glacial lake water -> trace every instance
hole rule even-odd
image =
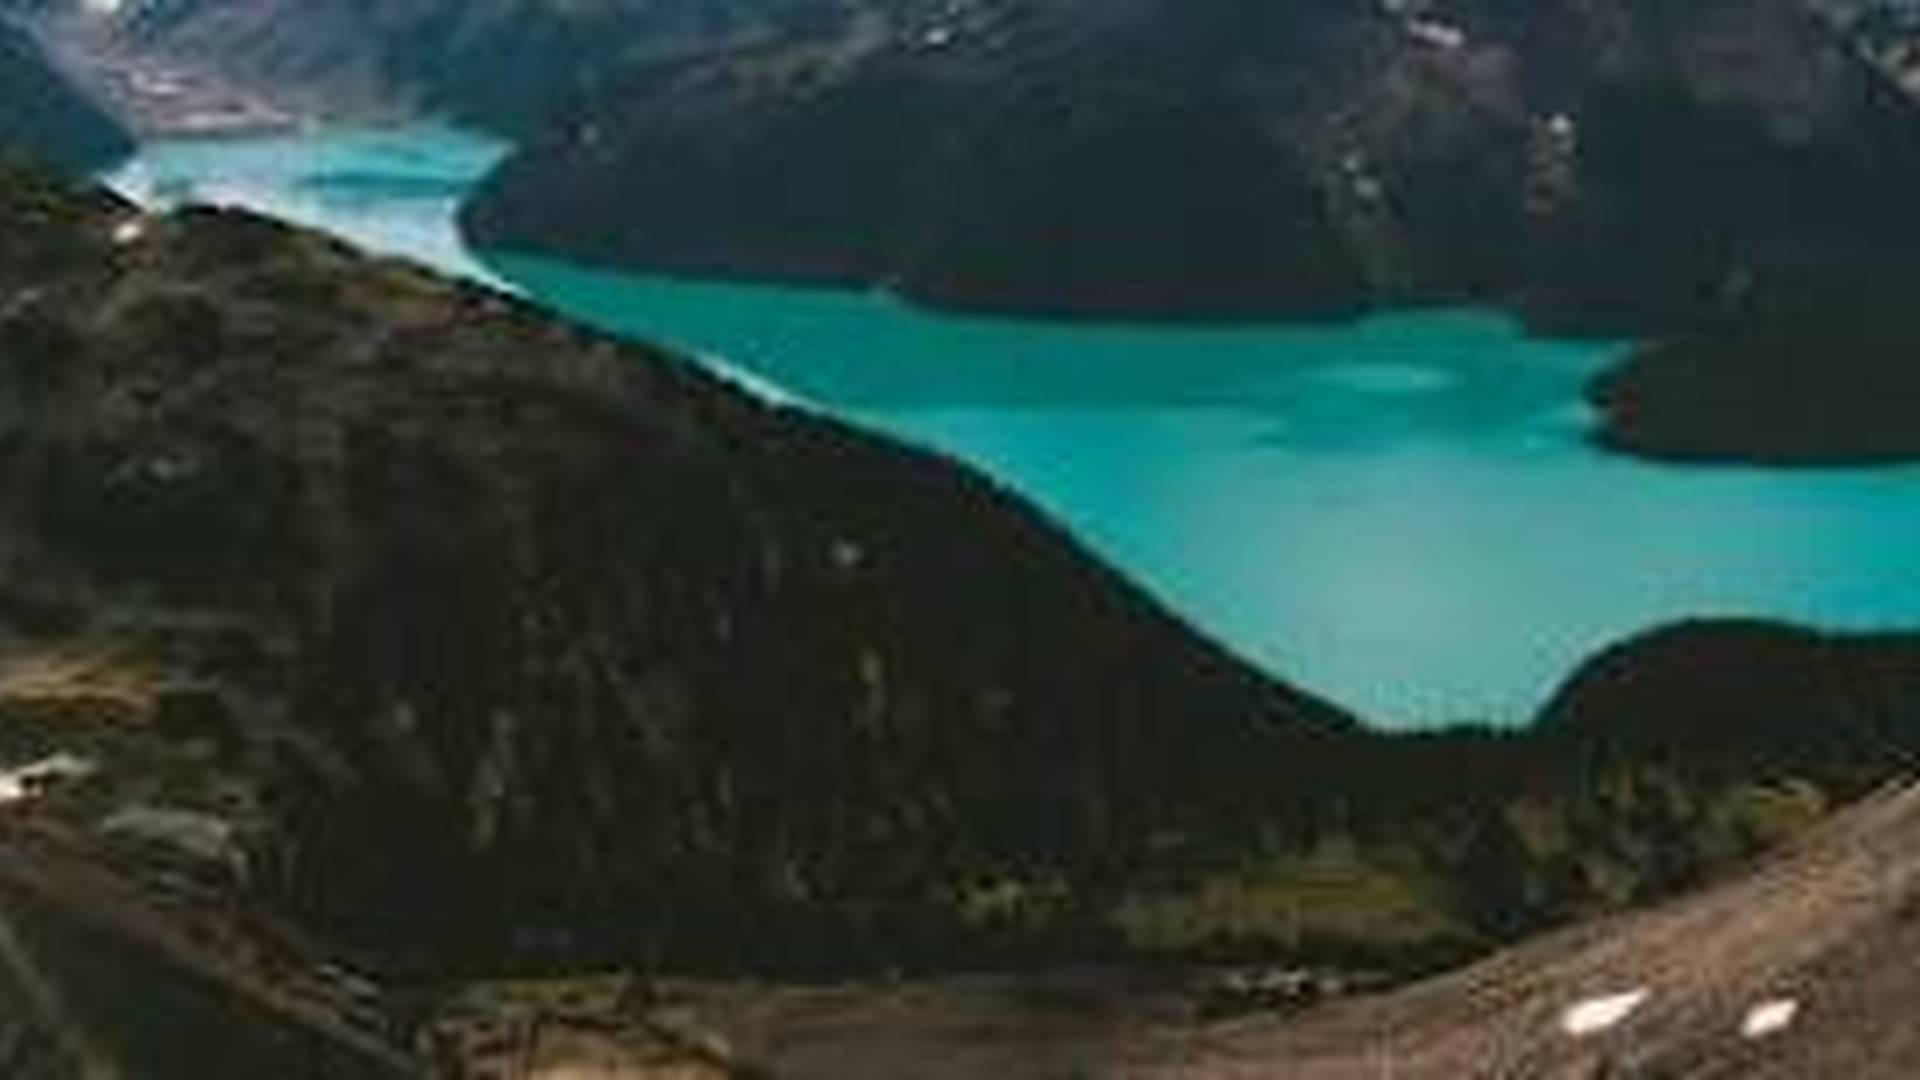
[[[1278,675],[1341,702],[1381,725],[1419,726],[1466,720],[1523,722],[1581,658],[1618,639],[1685,616],[1766,616],[1855,629],[1920,625],[1920,467],[1807,472],[1658,466],[1606,455],[1587,446],[1579,387],[1616,347],[1525,339],[1502,317],[1463,310],[1394,315],[1345,326],[1216,329],[1079,326],[933,315],[872,294],[671,281],[603,273],[526,257],[479,261],[458,242],[451,220],[459,196],[502,152],[486,139],[428,127],[154,144],[108,179],[148,201],[195,200],[240,205],[331,230],[363,245],[514,287],[592,324],[686,348],[753,389],[957,456],[1025,495],[1201,629]]]

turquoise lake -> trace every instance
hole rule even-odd
[[[953,454],[1030,498],[1193,623],[1267,669],[1388,725],[1525,721],[1572,666],[1599,647],[1664,622],[1697,615],[1782,617],[1840,629],[1920,624],[1920,468],[1810,472],[1657,466],[1605,455],[1587,446],[1580,384],[1615,353],[1614,347],[1526,340],[1501,317],[1462,310],[1395,315],[1347,326],[1216,330],[1063,325],[944,316],[913,310],[880,295],[663,281],[514,257],[483,264],[461,246],[451,221],[460,194],[499,157],[497,144],[440,128],[155,143],[109,180],[148,202],[194,200],[239,205],[328,229],[363,245],[518,289],[595,325],[683,347],[754,391]]]

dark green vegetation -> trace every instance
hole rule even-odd
[[[1920,333],[1901,291],[1910,278],[1902,277],[1787,318],[1751,321],[1648,346],[1592,382],[1588,393],[1603,419],[1595,437],[1609,447],[1644,456],[1687,461],[1723,461],[1812,466],[1912,461],[1920,457]]]
[[[7,401],[0,493],[14,536],[1,604],[38,649],[127,650],[201,693],[188,716],[216,742],[265,815],[270,887],[344,936],[440,964],[617,954],[777,963],[801,945],[853,959],[866,939],[911,947],[920,916],[1002,881],[1113,880],[1157,846],[1169,853],[1249,831],[1274,763],[1313,761],[1358,734],[1339,712],[1260,678],[1191,635],[1009,498],[949,465],[747,401],[673,358],[591,339],[510,301],[251,218],[201,211],[140,223],[141,239],[113,243],[132,210],[17,184],[0,352]],[[1334,778],[1321,770],[1289,783],[1299,798]],[[12,266],[13,251],[50,253]]]
[[[0,151],[27,152],[66,168],[81,170],[105,165],[131,151],[133,143],[117,123],[56,73],[31,37],[10,24],[0,12]]]
[[[598,339],[511,300],[246,215],[194,209],[163,218],[14,169],[0,178],[0,763],[73,752],[100,766],[30,812],[36,827],[88,851],[132,834],[233,896],[220,902],[284,918],[422,999],[468,976],[605,969],[818,972],[1207,959],[1312,962],[1395,978],[1461,959],[1533,929],[1663,896],[1722,872],[1907,765],[1920,660],[1908,639],[1833,640],[1772,627],[1686,627],[1600,659],[1528,733],[1375,734],[1200,641],[1014,500],[951,464],[744,398],[673,356]],[[93,946],[28,928],[61,979],[83,979]],[[154,879],[114,857],[114,878]]]
[[[1336,314],[1388,303],[1475,301],[1504,304],[1551,330],[1649,333],[1680,331],[1814,282],[1912,272],[1917,225],[1906,198],[1920,174],[1920,115],[1887,66],[1873,63],[1841,14],[1789,0],[1709,0],[1699,3],[1454,0],[1401,4],[1039,0],[849,5],[834,31],[631,67],[508,162],[471,205],[465,221],[478,243],[653,270],[883,285],[924,303],[1042,313],[1180,317]]]

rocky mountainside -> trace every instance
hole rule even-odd
[[[1682,902],[1550,937],[1451,976],[1390,996],[1343,1005],[1289,1025],[1263,1019],[1179,1046],[1179,1055],[1126,1075],[1252,1075],[1278,1061],[1298,1080],[1329,1080],[1390,1075],[1415,1080],[1521,1076],[1572,1080],[1598,1076],[1797,1078],[1840,1076],[1892,1080],[1920,1068],[1920,1048],[1907,1013],[1920,985],[1911,957],[1920,928],[1920,790],[1889,791],[1823,828],[1762,869]],[[1200,1072],[1184,1072],[1185,1062],[1200,1062]]]
[[[61,20],[67,33],[84,37],[102,66],[160,65],[183,79],[219,79],[240,93],[298,111],[360,116],[426,111],[505,133],[528,133],[561,106],[593,90],[616,69],[720,42],[814,32],[836,20],[843,0],[386,0],[305,0],[297,3],[250,0],[151,0],[123,5],[108,13],[39,0],[42,15],[81,8],[79,15]]]
[[[1613,0],[1256,3],[1054,0],[925,1],[864,11],[831,36],[773,42],[637,69],[511,159],[471,205],[465,221],[477,242],[648,270],[883,285],[925,303],[1059,314],[1222,316],[1344,312],[1390,302],[1476,300],[1505,304],[1554,329],[1666,331],[1726,315],[1805,283],[1911,271],[1916,224],[1906,202],[1920,167],[1920,116],[1843,20],[1817,17],[1793,0],[1720,0],[1682,5]]]
[[[27,152],[64,168],[83,170],[102,166],[132,151],[132,142],[120,125],[59,74],[30,35],[8,22],[4,12],[0,12],[0,117],[0,151]]]

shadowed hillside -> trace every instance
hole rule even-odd
[[[103,166],[131,151],[132,143],[117,123],[66,81],[48,63],[38,44],[27,34],[9,23],[4,12],[0,12],[0,154],[26,152],[73,171]]]
[[[1682,329],[1807,283],[1911,272],[1915,238],[1906,195],[1920,172],[1920,120],[1893,78],[1862,56],[1853,32],[1788,0],[1722,0],[1678,6],[1623,0],[1518,4],[1489,0],[1395,4],[1028,0],[908,3],[864,11],[833,35],[778,40],[635,68],[512,158],[474,199],[465,221],[478,243],[653,271],[882,286],[929,304],[1063,315],[1230,317],[1346,313],[1385,303],[1478,301],[1506,305],[1555,330],[1649,333]]]
[[[1847,282],[1831,290],[1805,290],[1784,315],[1735,322],[1704,332],[1648,345],[1594,380],[1587,393],[1602,418],[1595,439],[1608,448],[1661,460],[1822,467],[1897,464],[1920,460],[1920,338],[1910,316],[1909,277],[1895,276],[1862,287]]]
[[[301,909],[356,939],[446,957],[557,956],[622,949],[788,963],[858,958],[869,936],[905,953],[937,949],[974,894],[1005,897],[1007,919],[1063,917],[1084,900],[1066,881],[1105,891],[1147,857],[1179,861],[1246,841],[1270,799],[1320,800],[1337,778],[1327,756],[1360,736],[1341,713],[1259,676],[1196,637],[1007,496],[946,463],[744,399],[675,357],[587,337],[518,303],[250,217],[204,210],[151,219],[109,200],[16,180],[0,196],[13,241],[0,258],[0,381],[5,384],[0,495],[9,529],[0,601],[20,649],[123,649],[200,693],[193,709],[266,817],[272,881]]]

